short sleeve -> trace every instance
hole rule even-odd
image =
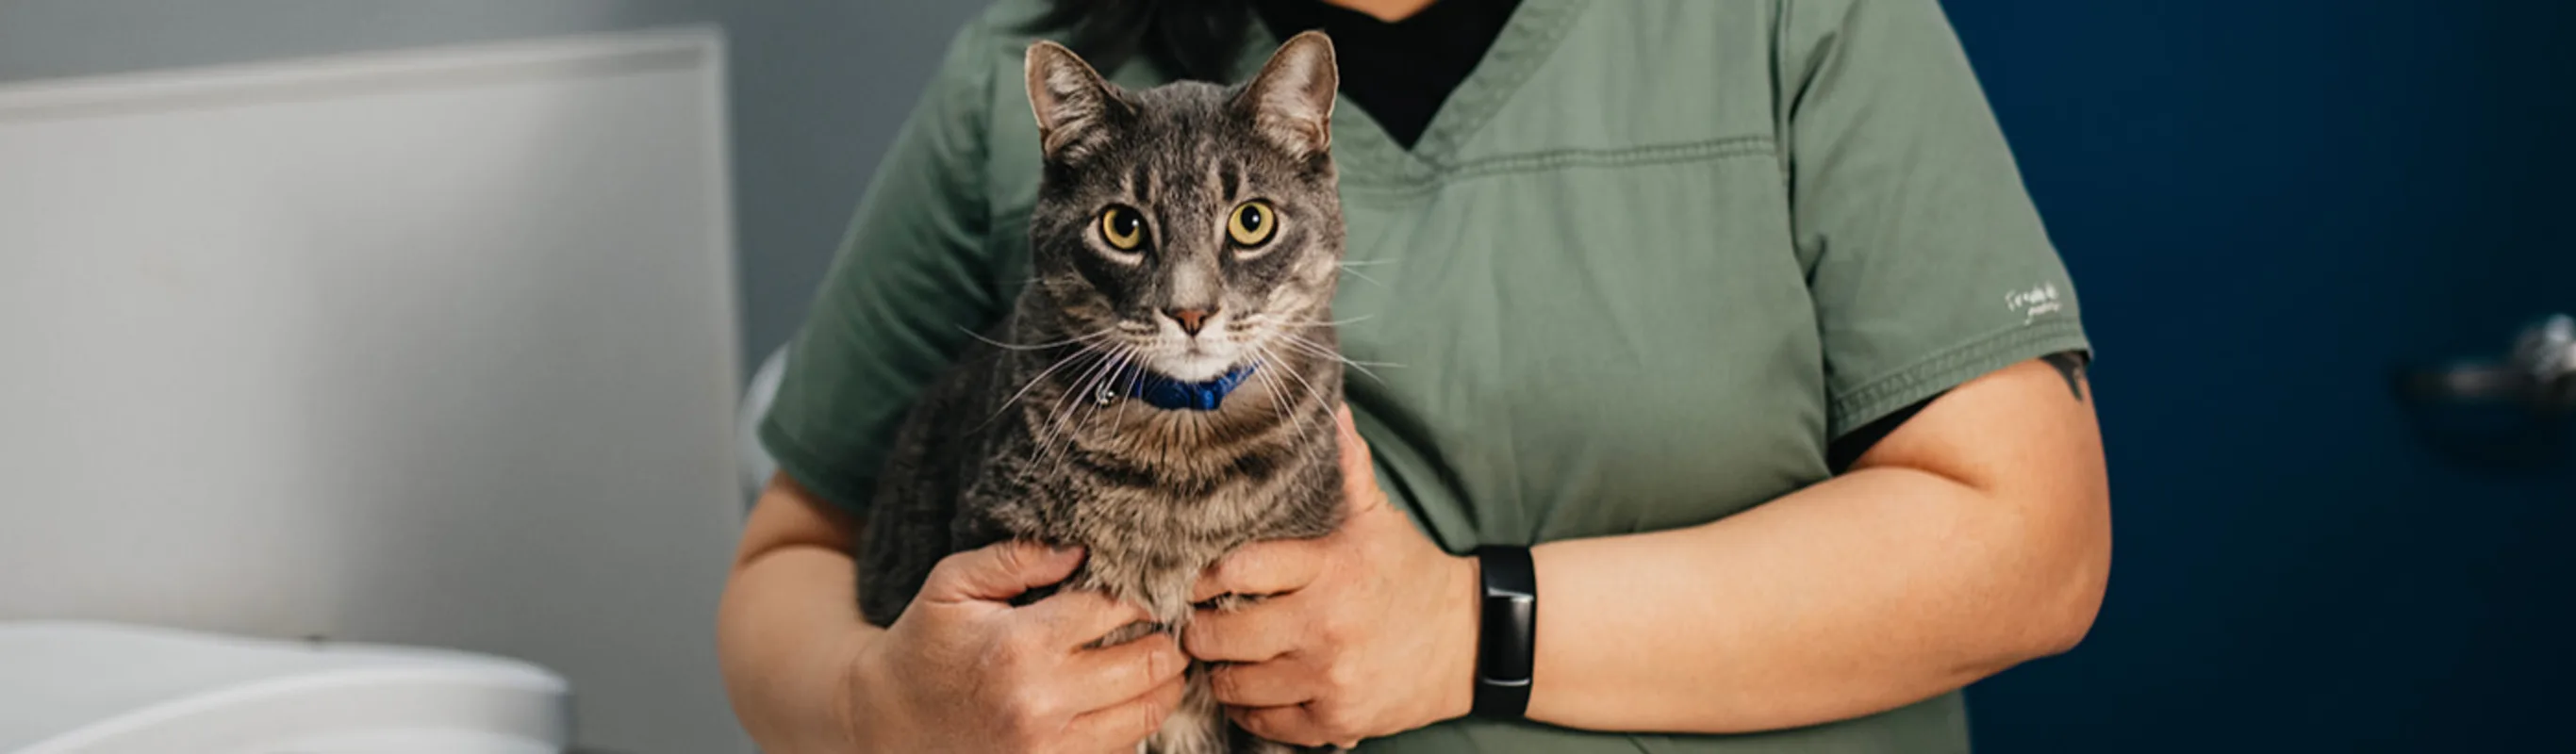
[[[869,183],[806,321],[792,342],[777,396],[759,431],[761,441],[785,473],[847,513],[862,515],[891,441],[918,394],[948,366],[970,335],[999,317],[1002,309],[991,284],[993,259],[988,252],[989,214],[984,179],[996,39],[985,19],[971,24],[953,40],[941,68],[907,119]]]
[[[1779,45],[1783,128],[1797,252],[1806,269],[1824,348],[1831,436],[1836,437],[1994,370],[2050,353],[2090,350],[2078,317],[2075,292],[2019,177],[2012,155],[1950,26],[1935,0],[1789,0]]]

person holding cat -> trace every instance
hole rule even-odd
[[[1936,0],[1002,0],[962,31],[863,198],[761,434],[783,470],[754,507],[719,614],[720,653],[738,718],[768,752],[1257,750],[1265,742],[1396,752],[1965,752],[1965,684],[2080,642],[2100,605],[2109,563],[2108,494],[2076,297]],[[1208,704],[1243,736],[1214,743],[1173,737],[1192,704]],[[1184,516],[1083,525],[1086,515],[1190,507],[1224,526]],[[1118,642],[1140,621],[1178,629]]]

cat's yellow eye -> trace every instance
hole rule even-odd
[[[1227,224],[1228,234],[1234,243],[1245,248],[1257,247],[1267,241],[1274,235],[1277,219],[1271,207],[1264,202],[1256,200],[1246,202],[1235,208]]]
[[[1134,251],[1142,247],[1146,232],[1144,220],[1137,210],[1124,206],[1112,206],[1100,214],[1100,226],[1102,237],[1110,246],[1123,251]]]

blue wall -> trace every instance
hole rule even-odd
[[[2576,238],[2571,238],[2576,119],[2576,8],[2564,3],[2384,1],[1952,0],[1946,4],[2079,287],[2100,355],[2095,372],[2113,479],[2116,542],[2111,594],[2098,628],[2083,648],[1982,683],[1970,696],[1981,752],[2526,750],[2568,745],[2559,724],[2576,655],[2563,601],[2576,574],[2576,453],[2567,452],[2562,421],[2511,434],[2489,426],[2427,436],[2424,417],[2459,418],[2405,407],[2390,390],[2391,370],[2414,359],[2495,354],[2520,324],[2547,311],[2576,311]],[[2509,425],[2521,416],[2499,411],[2476,420]]]

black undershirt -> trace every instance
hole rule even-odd
[[[1320,0],[1256,0],[1251,4],[1265,25],[1279,37],[1320,28],[1332,38],[1342,77],[1339,90],[1378,123],[1389,136],[1408,150],[1416,143],[1441,105],[1483,58],[1519,4],[1518,0],[1440,0],[1405,18],[1392,23]]]
[[[1320,28],[1334,40],[1342,93],[1363,110],[1396,142],[1408,149],[1414,146],[1442,104],[1481,61],[1519,4],[1518,0],[1439,0],[1409,17],[1391,23],[1320,0],[1252,0],[1255,11],[1273,33],[1281,37]],[[1831,441],[1826,456],[1833,473],[1845,472],[1860,456],[1931,402],[1929,397]]]

